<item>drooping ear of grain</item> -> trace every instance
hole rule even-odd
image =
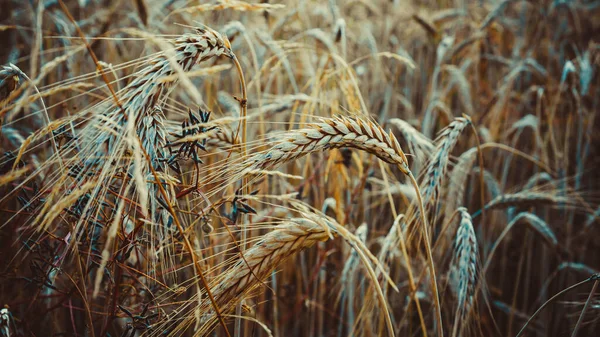
[[[244,259],[239,259],[223,273],[211,283],[211,291],[223,314],[233,311],[239,300],[254,290],[284,261],[293,255],[312,246],[317,242],[328,240],[330,234],[328,229],[310,220],[302,218],[294,218],[279,225],[272,231],[263,236],[244,253]],[[203,297],[200,303],[200,309],[203,314],[201,319],[202,325],[197,333],[201,335],[211,331],[218,323],[216,315],[207,298]],[[185,330],[192,324],[191,320],[194,316],[189,316],[184,322],[180,323],[178,329]],[[168,321],[167,325],[174,324]]]
[[[574,201],[568,197],[546,192],[524,191],[513,193],[500,195],[489,202],[485,207],[487,209],[491,209],[504,208],[514,206],[521,206],[519,207],[542,205],[551,205],[564,204],[568,205],[573,204]]]
[[[436,141],[438,144],[432,159],[428,165],[422,182],[421,187],[424,205],[426,209],[430,206],[434,206],[434,203],[438,195],[438,192],[441,187],[442,181],[445,175],[449,160],[450,153],[456,144],[461,134],[467,126],[471,123],[470,119],[463,117],[457,118],[444,129],[440,133]]]
[[[397,165],[405,174],[409,173],[408,164],[406,157],[394,135],[390,133],[388,134],[375,122],[354,117],[342,116],[337,116],[333,118],[322,118],[322,122],[310,124],[307,128],[287,132],[269,151],[251,157],[246,164],[250,169],[273,167],[298,158],[308,154],[326,149],[346,147],[359,149],[373,154],[385,162]]]
[[[541,236],[544,241],[554,249],[560,249],[556,236],[547,223],[535,214],[528,212],[520,212],[509,222],[493,244],[489,253],[488,254],[483,270],[486,271],[490,265],[495,252],[509,232],[518,224],[525,224],[536,233]]]

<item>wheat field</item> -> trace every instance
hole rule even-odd
[[[107,337],[212,336],[240,337],[461,336],[600,336],[600,124],[600,2],[592,0],[482,0],[478,1],[374,0],[208,0],[0,0],[0,337],[39,336]]]

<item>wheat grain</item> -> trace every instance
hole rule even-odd
[[[209,148],[213,148],[225,150],[230,150],[236,152],[240,152],[240,146],[239,137],[236,137],[235,132],[228,127],[224,126],[220,126],[214,133],[209,133],[209,137],[207,139],[207,144]]]

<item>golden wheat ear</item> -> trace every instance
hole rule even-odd
[[[250,157],[246,162],[247,169],[264,169],[277,166],[281,164],[309,154],[331,148],[338,148],[347,147],[363,150],[376,156],[385,162],[397,165],[405,174],[409,172],[407,159],[394,135],[386,132],[374,121],[361,119],[357,117],[341,116],[336,116],[332,118],[321,118],[321,122],[309,124],[307,128],[288,131],[275,141],[278,142],[266,152]]]

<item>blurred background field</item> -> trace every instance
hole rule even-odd
[[[600,272],[599,120],[600,91],[600,0],[466,1],[351,0],[309,1],[62,0],[0,0],[0,177],[0,317],[0,336],[385,336],[516,336],[524,325],[523,336],[595,336],[600,334],[600,299],[594,274]],[[307,128],[326,130],[333,116],[351,116],[373,140],[377,149],[335,145],[335,135],[322,137],[317,152],[298,145]],[[393,144],[375,125],[397,138],[421,190],[417,192],[403,168],[385,162],[380,147]],[[291,158],[271,166],[254,164],[287,147],[287,141],[297,145]],[[297,234],[295,227],[301,218],[310,220],[312,234]],[[553,295],[586,280],[553,300],[534,317],[534,313]],[[247,97],[245,102],[236,61],[241,66]],[[263,247],[272,249],[270,255],[257,257]]]

